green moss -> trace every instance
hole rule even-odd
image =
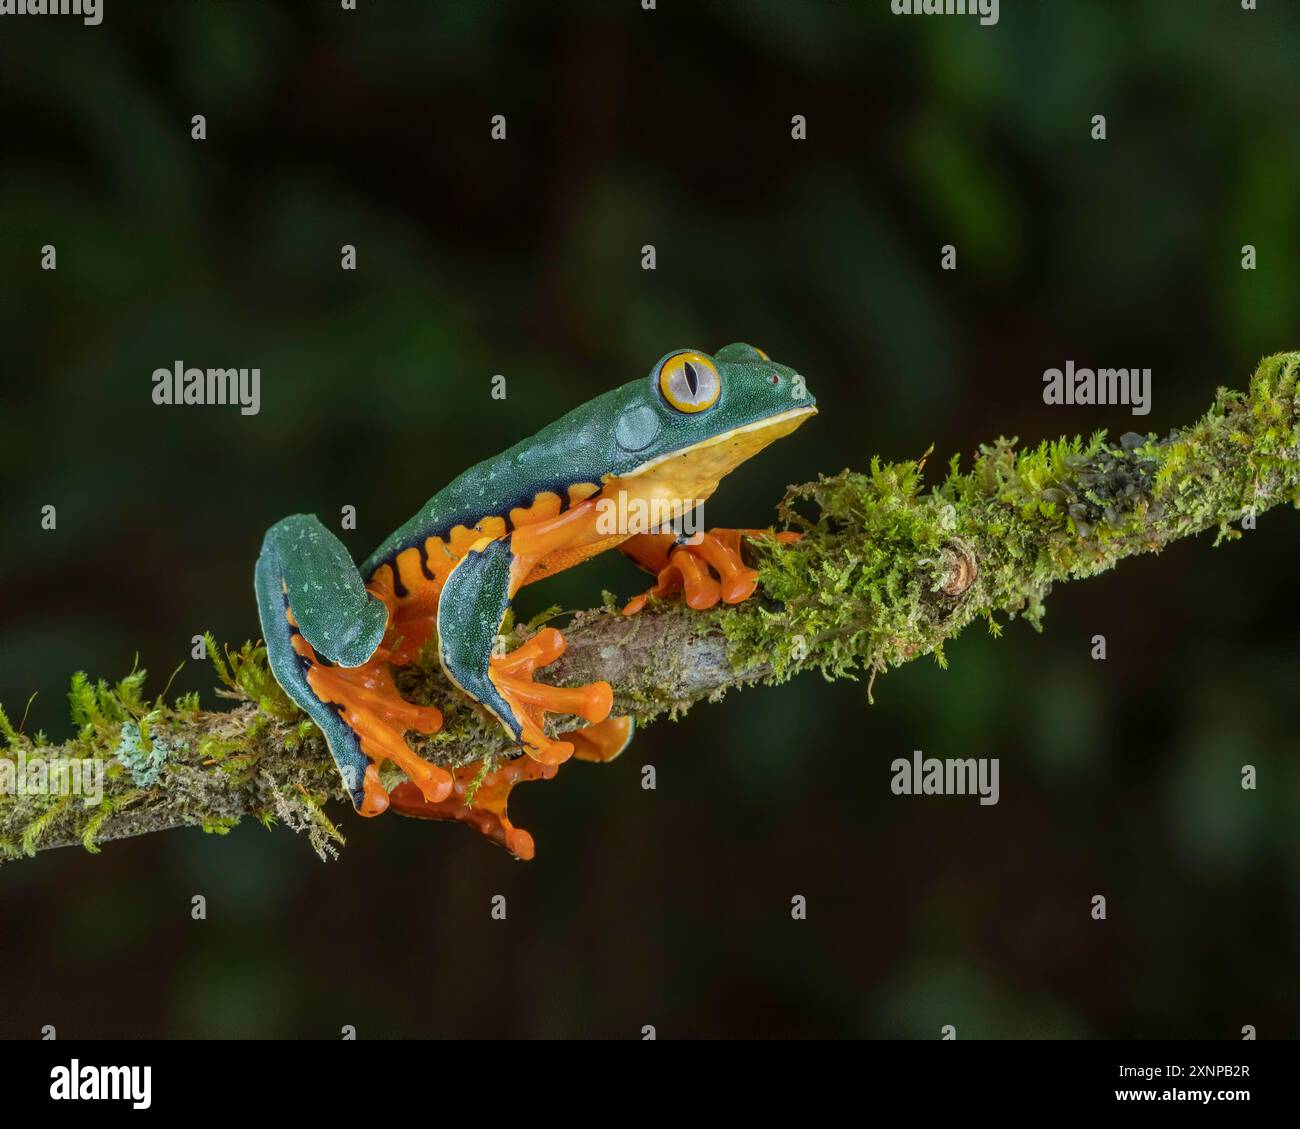
[[[335,824],[326,816],[320,801],[304,791],[301,796],[301,802],[311,823],[309,834],[318,854],[323,855],[330,853],[329,843],[344,844],[346,840]]]
[[[309,719],[304,719],[297,724],[284,739],[284,747],[291,752],[297,751],[304,741],[320,734],[318,727]]]
[[[0,734],[4,739],[6,747],[11,748],[16,748],[19,744],[19,737],[10,720],[4,710],[0,707]]]
[[[56,798],[23,828],[21,838],[22,852],[30,856],[34,854],[39,843],[57,819],[70,804],[73,797],[64,795]]]
[[[139,800],[175,778],[164,775],[170,767],[183,771],[177,799],[186,808],[195,807],[195,821],[220,834],[238,821],[223,814],[205,819],[199,797],[210,790],[216,795],[254,785],[262,756],[317,732],[275,684],[262,645],[247,643],[235,652],[220,648],[207,636],[209,654],[228,695],[256,706],[245,713],[203,714],[197,693],[185,695],[169,706],[162,695],[152,702],[145,696],[146,672],[136,667],[120,682],[93,681],[80,671],[72,677],[67,700],[77,736],[57,751],[65,758],[99,758],[105,767],[105,794],[100,805],[89,805],[79,797],[52,795],[0,796],[0,858],[28,854],[44,841],[79,842],[94,853],[103,836],[128,834],[142,808]],[[44,735],[26,738],[0,713],[0,735],[13,750],[41,747]],[[332,792],[333,775],[325,772],[300,772],[304,795],[309,784],[322,797]],[[311,831],[320,820],[304,817],[303,822]],[[272,813],[258,809],[253,813],[271,819]],[[329,837],[322,828],[311,834]]]
[[[203,760],[220,763],[234,755],[247,755],[249,750],[243,737],[221,737],[214,734],[208,734],[200,741],[198,751]]]
[[[277,683],[270,669],[265,644],[246,642],[237,652],[222,648],[210,633],[204,633],[204,639],[207,652],[219,678],[229,691],[256,703],[265,714],[280,721],[295,721],[300,715],[300,711]]]
[[[472,805],[479,789],[489,773],[490,769],[489,763],[491,758],[485,757],[474,779],[466,789],[464,800],[466,805]]]
[[[1237,535],[1228,523],[1262,505],[1298,500],[1296,384],[1300,353],[1265,358],[1244,395],[1221,390],[1212,409],[1192,427],[1165,436],[1126,434],[1115,444],[1102,432],[1018,450],[1014,438],[983,445],[968,472],[953,457],[945,481],[929,492],[923,490],[924,459],[888,464],[872,459],[869,474],[846,472],[789,489],[779,515],[807,536],[794,546],[756,545],[766,606],[721,619],[738,671],[759,664],[775,682],[811,666],[831,678],[877,671],[927,653],[946,666],[942,644],[979,616],[998,634],[998,616],[1041,622],[1047,590],[1056,581],[1096,574],[1135,552],[1158,550],[1168,540],[1217,525],[1221,537]],[[954,595],[954,569],[969,557],[979,573]]]

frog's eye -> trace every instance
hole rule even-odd
[[[714,363],[705,355],[695,352],[682,352],[671,357],[662,364],[659,379],[660,391],[670,405],[680,411],[690,413],[700,412],[712,406],[720,395],[721,381]]]

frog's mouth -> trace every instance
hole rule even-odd
[[[713,493],[722,477],[778,439],[790,434],[818,410],[810,405],[784,411],[735,428],[682,449],[659,456],[621,476],[606,486],[606,494],[611,488],[624,490],[632,497],[690,509]]]

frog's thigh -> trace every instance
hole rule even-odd
[[[358,735],[340,716],[335,706],[319,697],[308,682],[308,672],[312,665],[299,654],[301,635],[290,610],[278,555],[265,547],[257,561],[255,579],[262,633],[267,649],[269,664],[276,680],[288,695],[323,731],[331,754],[355,807],[361,809],[365,799],[365,775],[369,762],[361,748]]]
[[[300,633],[319,655],[346,668],[364,664],[378,648],[388,625],[388,607],[367,592],[360,574],[342,542],[313,515],[294,515],[275,524],[264,537],[262,556],[279,575]]]
[[[442,800],[452,789],[450,774],[412,753],[403,736],[408,728],[431,734],[441,727],[442,715],[436,708],[417,706],[402,699],[386,666],[387,652],[378,647],[389,618],[386,604],[368,596],[344,546],[314,518],[292,517],[268,531],[255,573],[260,617],[271,669],[281,687],[321,728],[355,807],[365,815],[377,814],[389,804],[377,770],[384,760],[393,760],[431,801]]]

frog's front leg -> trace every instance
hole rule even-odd
[[[545,713],[577,716],[594,723],[606,720],[612,705],[612,690],[606,681],[568,689],[534,682],[534,672],[558,659],[566,646],[560,631],[546,627],[510,654],[494,655],[497,638],[513,596],[542,558],[535,553],[536,539],[516,533],[507,538],[479,541],[462,557],[448,577],[439,596],[438,617],[439,652],[443,668],[456,685],[490,711],[533,760],[546,765],[560,764],[574,754],[574,742],[551,738],[544,731]]]
[[[431,803],[447,798],[453,788],[451,774],[417,756],[405,742],[405,731],[437,732],[443,720],[439,710],[406,702],[397,691],[388,668],[389,653],[381,644],[389,623],[390,608],[368,592],[345,546],[312,515],[297,515],[279,522],[267,532],[254,574],[260,618],[271,669],[282,688],[320,727],[354,805],[364,815],[377,815],[388,807],[388,796],[380,782],[378,766],[390,759],[399,766]]]
[[[643,534],[628,539],[619,548],[641,567],[656,576],[656,584],[646,592],[632,599],[623,609],[625,615],[634,615],[643,609],[650,597],[663,598],[682,590],[687,605],[696,610],[706,610],[715,606],[720,600],[728,604],[740,603],[752,596],[757,586],[758,572],[744,564],[742,556],[742,538],[771,538],[783,543],[798,540],[799,534],[753,529],[724,529],[718,528],[687,539],[673,533]]]

